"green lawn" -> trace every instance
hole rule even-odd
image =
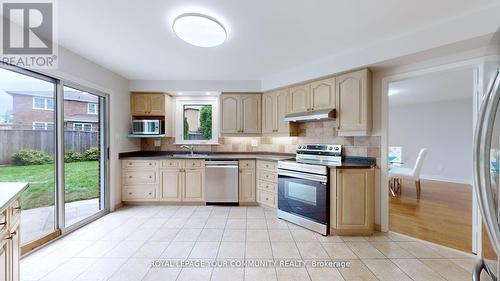
[[[30,186],[22,195],[22,209],[28,209],[52,205],[54,204],[54,167],[51,163],[46,165],[22,166],[16,166],[0,167],[0,182],[29,182]],[[88,162],[83,162],[65,163],[65,202],[70,202],[87,199],[97,198],[99,195],[99,190],[98,181],[99,177],[98,168],[98,161],[90,161]]]

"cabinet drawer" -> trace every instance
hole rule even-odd
[[[196,160],[192,159],[194,160],[185,160],[185,168],[199,168],[204,167],[204,160]]]
[[[258,193],[258,202],[274,208],[276,207],[276,196],[274,193],[266,192],[268,191],[259,190]]]
[[[123,160],[122,163],[122,168],[125,169],[145,169],[156,168],[157,164],[157,161],[145,160]]]
[[[20,199],[17,199],[12,203],[8,209],[8,216],[9,228],[14,228],[19,221],[21,216],[21,208]]]
[[[258,173],[258,179],[261,180],[269,181],[275,183],[277,183],[277,173],[275,172],[271,172],[263,170],[259,170]]]
[[[255,168],[255,160],[240,160],[239,163],[239,167],[240,169],[251,168]]]
[[[142,184],[149,184],[156,183],[157,173],[154,171],[148,171],[144,170],[146,171],[124,171],[123,174],[123,185]]]
[[[122,192],[122,196],[124,201],[132,201],[137,200],[135,201],[146,200],[154,200],[156,197],[156,190],[154,186],[138,186],[140,187],[132,188],[124,188]]]
[[[262,161],[257,161],[257,168],[259,169],[266,170],[272,172],[277,172],[277,164],[276,162]]]
[[[160,166],[162,168],[181,168],[182,166],[182,160],[176,159],[170,159],[166,160],[162,160]]]
[[[277,184],[268,181],[258,180],[258,187],[259,189],[271,192],[276,192],[276,188]]]

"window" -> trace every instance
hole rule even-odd
[[[214,144],[218,143],[218,130],[217,121],[218,101],[217,97],[208,97],[204,98],[194,97],[178,97],[176,100],[176,117],[179,116],[175,121],[176,126],[176,143],[197,144]]]
[[[90,114],[98,114],[98,104],[94,103],[88,103],[87,106],[87,113]]]
[[[53,98],[34,97],[33,98],[33,109],[48,110],[54,110],[54,102]]]
[[[92,124],[88,123],[74,123],[73,126],[73,130],[76,131],[84,131],[88,132],[92,131]]]
[[[50,122],[33,122],[33,130],[53,130],[54,128],[54,123]]]
[[[389,149],[389,159],[388,159],[390,164],[401,164],[402,162],[402,147],[398,146],[397,147],[393,146],[390,146]]]

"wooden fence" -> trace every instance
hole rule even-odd
[[[12,154],[23,149],[31,149],[45,152],[53,156],[55,149],[55,133],[51,130],[0,130],[0,165],[10,164]],[[98,146],[98,132],[64,131],[64,143],[65,151],[75,151],[81,153],[90,148]]]

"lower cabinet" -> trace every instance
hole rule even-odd
[[[179,168],[160,168],[160,192],[159,201],[167,201],[178,202],[182,201],[191,202],[204,202],[205,171],[204,160],[165,160],[166,163],[162,163],[159,167],[165,167],[174,166]]]
[[[374,231],[374,168],[368,169],[332,169],[330,175],[330,187],[331,205],[330,224],[332,233],[348,235],[371,235]]]
[[[20,240],[20,210],[19,199],[11,204],[1,215],[2,218],[0,234],[0,281],[20,281],[20,259],[21,255]]]
[[[255,160],[239,160],[239,202],[245,202],[249,203],[256,202],[256,179]]]
[[[183,178],[184,174],[182,173],[181,169],[166,169],[160,171],[160,183],[161,181],[160,190],[160,199],[167,201],[182,201]]]
[[[257,202],[261,205],[272,208],[277,208],[277,184],[278,180],[277,169],[277,164],[276,162],[257,160]]]

